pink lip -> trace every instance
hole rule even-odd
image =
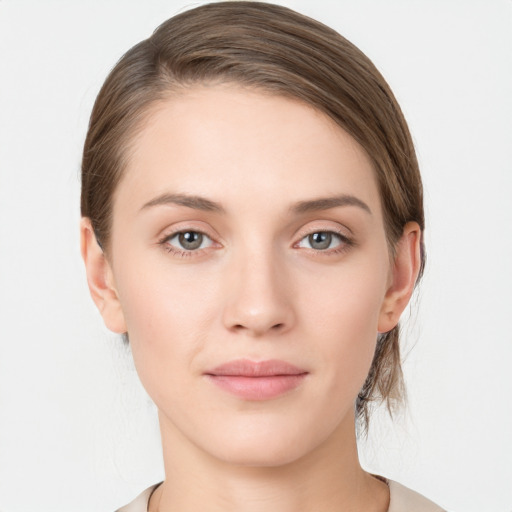
[[[244,359],[240,359],[223,364],[205,373],[210,380],[222,389],[247,400],[265,400],[277,397],[299,386],[308,372],[295,366],[280,360],[271,360],[256,362]]]

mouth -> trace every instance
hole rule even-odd
[[[245,359],[240,359],[225,363],[205,373],[207,378],[221,389],[240,398],[257,401],[268,400],[282,395],[298,387],[309,373],[305,370],[284,361],[276,360],[270,360],[255,362]]]

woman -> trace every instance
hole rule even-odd
[[[442,510],[419,494],[362,469],[357,456],[356,419],[364,431],[373,401],[384,401],[391,410],[403,396],[397,325],[424,265],[422,186],[413,146],[404,118],[387,84],[369,60],[353,45],[327,27],[283,7],[260,3],[226,2],[199,7],[172,18],[127,53],[110,73],[96,101],[84,149],[82,172],[82,248],[91,294],[108,328],[128,337],[141,381],[158,408],[166,474],[165,481],[142,494],[123,511],[219,510],[434,511]]]

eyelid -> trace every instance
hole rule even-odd
[[[180,235],[187,233],[196,233],[207,239],[211,242],[211,246],[215,243],[210,236],[205,233],[200,232],[196,230],[181,230],[169,235],[163,239],[163,243],[167,243],[174,246],[174,245],[169,242],[175,238],[179,238]],[[177,246],[175,247],[179,250],[182,250],[188,252],[198,252],[202,250],[208,247],[199,247],[196,249],[188,249]]]
[[[183,257],[186,256],[200,256],[210,250],[220,248],[223,244],[219,240],[220,237],[216,235],[215,231],[207,226],[205,226],[203,222],[191,221],[182,221],[167,227],[158,235],[156,244],[175,256]],[[169,243],[169,240],[182,233],[186,233],[187,232],[193,232],[198,233],[209,239],[212,243],[207,247],[192,249],[181,248],[177,245]]]
[[[222,245],[221,238],[215,230],[214,230],[205,223],[200,221],[181,221],[164,228],[156,237],[159,242],[165,239],[167,239],[177,234],[187,232],[187,231],[200,233],[208,237],[217,243]]]
[[[298,241],[293,244],[295,245],[296,243],[309,235],[320,232],[328,232],[333,233],[339,235],[342,239],[347,240],[352,240],[353,236],[352,231],[347,227],[341,226],[337,223],[333,223],[332,221],[325,222],[319,221],[309,223],[305,226],[301,227],[297,232],[294,238]]]
[[[315,222],[313,225],[309,224],[299,230],[295,239],[298,240],[293,244],[293,248],[303,251],[315,257],[325,257],[341,255],[348,251],[357,244],[349,228],[343,229],[340,225],[333,226],[332,224],[328,226],[322,222]],[[316,233],[330,233],[338,237],[339,242],[335,247],[323,249],[319,249],[311,247],[307,247],[301,246],[301,243],[311,235]]]

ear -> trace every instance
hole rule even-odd
[[[126,327],[125,321],[121,306],[115,286],[111,266],[107,258],[98,243],[89,218],[81,218],[80,226],[81,242],[81,252],[85,265],[88,284],[91,296],[102,316],[105,324],[112,331],[118,333],[126,333]]]
[[[380,312],[378,328],[378,333],[384,333],[393,329],[397,325],[401,315],[411,298],[420,269],[421,263],[420,249],[421,237],[421,229],[416,222],[410,222],[405,225],[402,236],[396,245],[395,252],[395,256],[390,273],[390,277],[387,291]]]

